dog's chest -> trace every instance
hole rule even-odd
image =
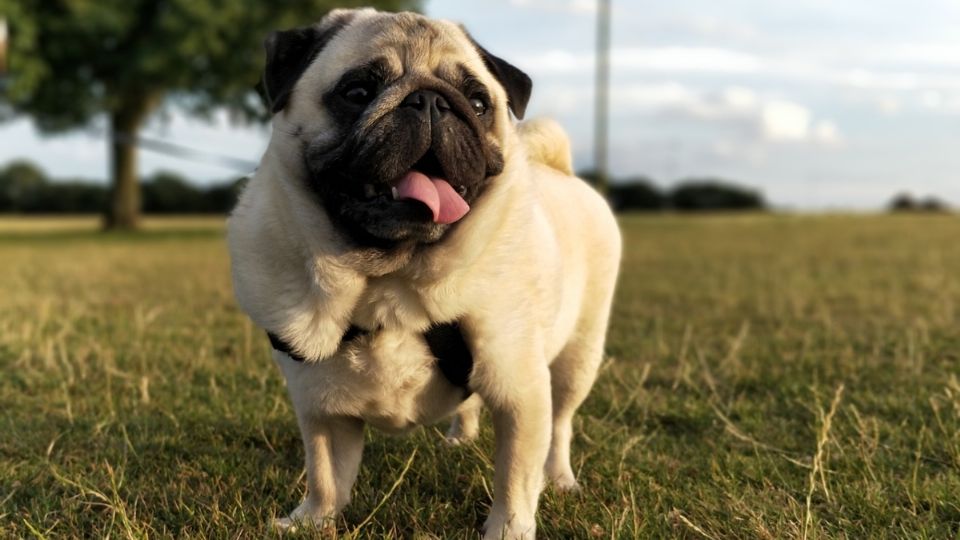
[[[429,327],[434,321],[426,306],[430,299],[421,291],[413,287],[408,280],[394,276],[386,276],[369,280],[352,317],[353,323],[365,328],[407,329],[421,331]]]

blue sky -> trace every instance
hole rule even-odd
[[[725,177],[760,188],[777,206],[804,209],[878,209],[898,191],[938,195],[960,206],[960,3],[950,0],[895,1],[891,0],[717,1],[701,0],[613,0],[610,160],[613,174],[622,177],[647,175],[664,187],[686,176],[709,175]],[[577,167],[591,166],[594,1],[584,0],[428,0],[427,14],[463,22],[481,44],[527,71],[536,83],[528,114],[555,116],[571,133]],[[52,175],[106,177],[106,147],[97,135],[83,132],[42,140],[25,119],[0,126],[0,162],[24,156],[40,162]],[[264,146],[270,130],[232,125],[223,114],[210,123],[191,119],[171,108],[152,122],[145,134],[212,152],[256,161]],[[231,176],[230,170],[142,152],[141,172],[171,169],[202,181]]]

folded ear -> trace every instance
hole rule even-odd
[[[518,119],[523,119],[532,89],[532,81],[528,75],[515,66],[492,54],[474,40],[464,28],[464,32],[473,44],[483,60],[487,68],[503,87],[507,94],[509,108]]]
[[[319,53],[333,37],[354,18],[351,10],[335,10],[315,25],[287,30],[271,32],[264,42],[266,61],[264,73],[260,84],[271,112],[276,113],[284,108],[296,82]]]

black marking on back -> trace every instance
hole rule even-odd
[[[424,337],[431,352],[437,360],[437,365],[441,372],[453,385],[463,388],[469,397],[470,392],[468,385],[473,366],[473,356],[458,322],[450,322],[450,323],[436,324],[424,333]]]

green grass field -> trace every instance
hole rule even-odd
[[[538,516],[542,538],[960,538],[960,218],[947,216],[796,217],[794,216],[624,217],[626,253],[603,373],[577,419],[573,461],[584,490],[569,496],[545,491]],[[267,340],[239,311],[232,300],[223,230],[218,224],[196,219],[156,225],[139,234],[102,235],[93,221],[3,220],[0,227],[0,537],[125,537],[262,538],[274,535],[267,523],[299,503],[303,489],[301,444],[279,372],[269,359]],[[333,530],[300,535],[357,538],[474,538],[489,508],[492,436],[488,418],[478,444],[454,448],[443,446],[440,426],[395,439],[371,431],[353,502]]]

